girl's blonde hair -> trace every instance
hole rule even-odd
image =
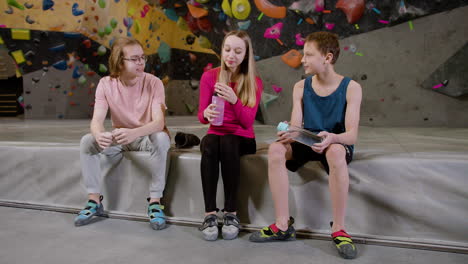
[[[253,53],[253,49],[250,37],[248,35],[245,31],[238,30],[232,31],[226,34],[223,41],[222,46],[222,51],[224,51],[224,46],[226,39],[230,36],[235,36],[245,41],[246,51],[244,59],[239,66],[239,72],[237,78],[237,84],[236,93],[239,98],[244,106],[254,107],[256,103],[256,92],[257,88],[256,83],[256,78],[257,74],[255,65],[255,61]],[[218,82],[225,83],[229,82],[229,70],[226,65],[222,55],[221,56],[221,68],[218,77]]]
[[[110,73],[110,77],[115,78],[119,77],[122,71],[124,53],[123,51],[124,47],[134,45],[139,45],[143,48],[141,44],[138,40],[132,38],[124,37],[123,37],[116,38],[111,47],[111,50],[110,55],[108,61],[109,69]]]

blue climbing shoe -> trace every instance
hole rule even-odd
[[[166,217],[163,211],[164,207],[165,206],[161,205],[157,202],[153,202],[148,205],[148,215],[151,227],[155,230],[160,230],[166,228]]]
[[[84,209],[80,211],[74,221],[75,226],[82,226],[91,223],[93,215],[94,216],[100,216],[104,215],[104,208],[101,202],[99,205],[97,202],[93,200],[89,200],[86,205]],[[103,198],[102,194],[100,197],[100,201],[102,202]]]

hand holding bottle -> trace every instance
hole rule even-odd
[[[208,120],[211,123],[219,114],[218,110],[217,112],[216,109],[216,104],[212,103],[204,110],[203,114],[204,118]]]
[[[232,104],[234,104],[237,102],[238,98],[234,91],[231,87],[226,84],[225,84],[218,82],[215,85],[215,91],[219,97],[223,98],[223,99]]]

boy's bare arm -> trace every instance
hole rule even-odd
[[[302,81],[297,82],[294,87],[293,90],[293,104],[290,123],[292,125],[300,127],[302,126],[303,115],[302,108],[302,101],[304,85],[304,80],[300,80]],[[293,142],[293,140],[286,136],[285,132],[281,131],[277,133],[278,138],[277,142],[279,142],[285,144],[289,144]]]
[[[291,116],[291,121],[290,119],[291,124],[298,127],[302,127],[303,117],[303,109],[302,100],[305,80],[300,80],[302,81],[297,82],[294,87],[293,90],[293,104]]]
[[[348,87],[347,96],[347,104],[345,120],[345,124],[346,132],[336,136],[336,143],[340,143],[348,145],[352,145],[356,143],[358,134],[360,115],[360,107],[362,99],[362,89],[360,85],[355,81],[351,81]]]

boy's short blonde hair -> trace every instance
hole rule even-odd
[[[116,78],[120,76],[122,70],[124,53],[123,52],[124,47],[134,45],[139,45],[143,48],[141,44],[138,40],[132,38],[124,37],[123,37],[116,38],[111,47],[111,50],[108,62],[110,74],[111,77]]]
[[[315,32],[308,35],[305,40],[306,43],[311,42],[315,42],[320,53],[325,56],[327,53],[331,53],[333,56],[332,62],[330,63],[335,64],[339,56],[340,52],[338,37],[337,35],[329,32],[325,32],[321,31],[323,32]]]

